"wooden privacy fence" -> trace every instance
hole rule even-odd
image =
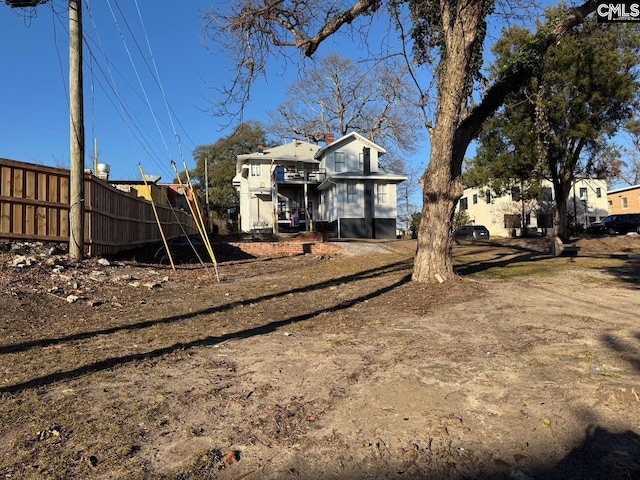
[[[69,170],[9,160],[0,159],[0,238],[63,243],[69,241]],[[154,214],[151,202],[132,193],[121,191],[90,174],[85,174],[85,246],[90,255],[110,254],[161,241],[161,237]],[[188,213],[165,206],[155,206],[166,236],[172,238],[183,234],[183,230],[188,234],[198,233],[195,222]]]

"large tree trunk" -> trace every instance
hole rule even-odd
[[[440,282],[454,277],[451,248],[453,240],[452,221],[456,205],[463,192],[463,187],[460,178],[459,168],[455,167],[454,163],[462,163],[453,159],[452,140],[445,139],[441,144],[432,143],[432,149],[431,162],[422,179],[423,191],[423,201],[422,216],[418,232],[417,252],[414,264],[413,280],[421,283]]]
[[[561,239],[564,243],[568,243],[570,240],[567,205],[572,182],[570,181],[559,181],[554,182],[556,209],[555,208],[554,231],[554,235]]]
[[[540,31],[523,56],[528,61],[514,62],[510,69],[487,91],[481,103],[467,113],[466,106],[469,78],[473,60],[472,49],[477,37],[479,27],[484,18],[484,0],[469,0],[455,3],[457,10],[452,18],[446,1],[441,1],[442,11],[442,22],[446,47],[439,70],[438,89],[438,104],[432,136],[430,163],[421,180],[423,195],[422,219],[418,231],[418,244],[414,267],[413,280],[420,283],[428,283],[444,281],[455,277],[452,259],[452,246],[453,240],[452,221],[456,205],[463,192],[460,176],[462,164],[467,147],[480,129],[483,122],[499,108],[508,94],[517,90],[528,80],[541,63],[544,53],[548,47],[584,20],[585,16],[594,11],[597,5],[597,0],[587,0],[583,5],[571,10],[561,21],[551,23]]]
[[[452,25],[447,17],[454,12],[448,11],[448,3],[443,1],[443,23],[446,27],[446,59],[441,63],[438,84],[438,103],[432,135],[430,163],[421,180],[423,191],[423,203],[422,216],[418,232],[418,244],[414,267],[413,280],[422,283],[441,282],[455,277],[451,251],[453,238],[452,223],[455,207],[463,192],[460,176],[465,152],[473,136],[469,128],[462,124],[467,115],[467,106],[469,75],[472,71],[473,51],[479,26],[484,16],[484,0],[470,0],[457,4],[456,20]]]

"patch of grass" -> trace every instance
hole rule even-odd
[[[298,331],[311,330],[313,329],[317,326],[311,321],[305,321],[296,325],[294,329]]]
[[[483,252],[482,254],[454,255],[454,262],[456,270],[464,273],[473,272],[468,274],[486,278],[503,279],[536,275],[540,276],[549,275],[554,275],[562,271],[571,270],[579,273],[580,277],[586,283],[599,284],[605,282],[616,283],[615,279],[602,278],[589,275],[589,271],[598,271],[609,270],[625,266],[626,262],[622,259],[606,257],[554,257],[542,256],[535,258],[521,258],[515,255],[499,251],[492,253]]]
[[[543,262],[537,262],[535,263],[523,263],[497,267],[491,267],[483,271],[477,273],[476,275],[488,278],[505,279],[516,277],[536,275],[554,275],[558,272],[558,268]]]
[[[589,350],[586,350],[582,352],[583,354],[583,361],[587,363],[592,363],[593,361],[593,352]]]

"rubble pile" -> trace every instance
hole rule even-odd
[[[157,270],[146,268],[138,268],[119,261],[110,261],[105,258],[90,258],[80,261],[76,261],[69,258],[66,248],[41,242],[1,242],[0,247],[0,283],[10,295],[21,297],[31,294],[45,294],[54,296],[69,303],[83,301],[93,307],[108,302],[116,306],[121,306],[115,296],[104,298],[114,289],[109,287],[119,287],[156,289],[169,280],[168,276],[162,277]]]

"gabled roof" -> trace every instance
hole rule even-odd
[[[274,147],[267,148],[261,152],[256,152],[248,154],[237,155],[239,163],[243,163],[250,159],[266,161],[276,160],[285,161],[300,161],[305,162],[318,163],[314,158],[315,153],[320,149],[319,145],[314,144],[298,140],[295,140],[290,143]]]
[[[315,155],[315,159],[320,158],[328,151],[338,147],[343,144],[355,140],[360,140],[371,148],[377,150],[381,154],[386,153],[386,150],[373,142],[367,139],[361,135],[355,132],[351,132],[351,133],[339,138],[333,142],[319,149]]]

